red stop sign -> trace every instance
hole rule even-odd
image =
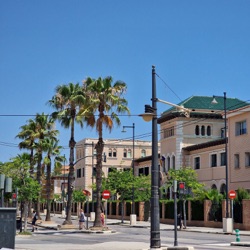
[[[16,193],[13,193],[12,195],[12,199],[16,199],[17,197]]]
[[[110,191],[108,190],[104,190],[102,193],[103,200],[104,199],[109,199],[110,197]]]
[[[230,200],[231,199],[235,199],[236,197],[236,192],[234,190],[230,190],[228,195],[229,195]]]

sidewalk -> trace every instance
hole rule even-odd
[[[141,228],[143,227],[150,228],[150,221],[136,221],[136,225],[130,225],[130,221],[128,220],[124,220],[124,223],[121,223],[121,220],[113,219],[107,219],[106,223],[107,225],[111,225],[118,224],[122,226],[136,227]],[[200,227],[189,226],[186,228],[181,230],[183,231],[198,232],[203,233],[207,233],[224,234],[224,233],[222,228],[218,228]],[[40,225],[42,227],[50,229],[59,230],[60,230],[57,226],[62,224],[65,218],[60,215],[56,214],[54,215],[56,216],[52,216],[52,221],[50,222],[43,221]],[[160,223],[160,230],[174,230],[174,225]],[[73,225],[75,225],[79,233],[78,226],[78,219],[76,216],[72,216]],[[241,235],[250,236],[250,231],[242,230],[241,229],[240,234]],[[233,231],[232,235],[235,235],[235,231]],[[89,223],[93,222],[88,219]],[[86,221],[85,224],[86,226]]]
[[[102,233],[106,234],[117,233],[113,230],[99,231],[85,230],[79,231],[78,226],[78,219],[76,216],[72,216],[72,221],[73,225],[67,228],[59,229],[61,228],[57,226],[62,224],[65,218],[60,215],[55,214],[54,216],[51,216],[52,221],[48,222],[44,221],[38,226],[38,231],[35,231],[35,234],[54,234],[56,230],[65,232],[65,234],[70,233],[70,234],[75,233]],[[150,222],[141,221],[137,221],[135,225],[130,225],[130,221],[126,220],[121,224],[121,220],[113,219],[106,219],[106,226],[118,225],[126,227],[150,228]],[[186,229],[182,229],[183,232],[187,231],[192,232],[203,233],[224,234],[222,228],[195,227],[187,227]],[[99,247],[104,250],[109,249],[114,249],[115,245],[114,242],[104,242],[106,243],[101,243]],[[248,242],[231,242],[232,246],[250,247],[250,241]],[[164,231],[165,230],[174,230],[174,225],[164,224],[160,223],[160,230]],[[137,249],[148,249],[148,243],[137,243]],[[250,231],[240,231],[240,235],[250,236]],[[126,244],[127,248],[125,249],[132,249],[133,242],[127,242]],[[179,249],[187,250],[188,249],[194,249],[187,247],[177,248]],[[87,221],[90,227],[93,225],[93,221]],[[82,246],[76,247],[78,246],[74,245],[74,249],[82,249]],[[60,246],[52,249],[56,250],[61,250]],[[44,248],[40,248],[37,244],[35,249],[46,249]],[[171,248],[166,248],[162,247],[161,249],[173,249]],[[42,219],[44,219],[44,215],[42,215]],[[231,234],[235,235],[235,231]],[[17,235],[17,237],[23,237],[18,235]],[[70,249],[69,247],[64,249]],[[87,223],[85,221],[85,226]],[[28,249],[33,249],[32,247]],[[21,249],[22,248],[16,248]]]

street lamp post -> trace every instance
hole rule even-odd
[[[159,203],[159,177],[158,152],[158,140],[157,117],[157,109],[156,86],[156,79],[155,66],[152,66],[152,106],[148,105],[145,105],[145,113],[141,115],[146,122],[152,120],[152,152],[151,175],[151,214],[151,218],[150,223],[151,221],[150,236],[150,248],[161,248],[160,229]]]
[[[159,205],[159,177],[160,173],[158,161],[158,140],[157,117],[157,101],[177,108],[184,116],[189,117],[190,115],[190,110],[187,108],[156,98],[156,79],[155,66],[152,66],[152,106],[148,105],[145,105],[145,113],[140,115],[147,122],[152,120],[152,156],[151,179],[151,227],[150,234],[151,232],[150,245],[151,248],[161,248],[160,231],[160,226]]]
[[[226,218],[223,218],[223,231],[226,232],[232,232],[233,228],[233,223],[232,218],[229,218],[229,203],[228,194],[229,186],[228,181],[229,183],[228,176],[228,151],[227,142],[228,144],[227,135],[227,119],[226,108],[227,110],[226,104],[227,96],[226,98],[226,93],[225,91],[223,96],[213,96],[212,104],[216,104],[218,103],[215,98],[218,97],[223,98],[224,110],[224,130],[225,148],[225,171],[226,187],[226,191],[225,189],[226,195]]]
[[[134,122],[132,126],[123,126],[123,128],[122,132],[126,132],[125,128],[132,128],[133,130],[133,152],[132,163],[133,177],[135,176],[135,172],[134,161],[135,157],[134,159],[135,155],[135,125]],[[134,194],[134,185],[133,183],[132,192],[132,214],[135,214],[135,209]]]
[[[225,91],[223,96],[224,104],[224,129],[225,147],[225,168],[226,190],[226,218],[229,218],[228,198],[228,158],[227,141],[227,124],[226,107],[226,93]],[[217,104],[218,103],[215,98],[218,97],[223,97],[221,96],[213,96],[213,100],[212,102],[213,104]]]

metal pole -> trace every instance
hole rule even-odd
[[[150,247],[153,248],[160,248],[161,246],[160,234],[159,215],[159,177],[158,154],[158,141],[157,118],[157,106],[156,91],[155,66],[152,66],[152,109],[153,107],[155,113],[152,120],[152,155],[151,178],[151,230]]]
[[[228,201],[228,161],[227,157],[228,159],[227,142],[227,124],[226,107],[226,92],[224,92],[224,124],[225,128],[224,133],[225,131],[224,135],[225,141],[225,165],[226,181],[226,218],[229,218],[229,214]]]
[[[93,190],[94,178],[93,174],[94,166],[94,143],[92,140],[92,199],[91,208],[91,212],[95,211],[94,210],[94,194]]]
[[[178,181],[174,180],[174,246],[178,246],[177,235],[177,182]]]
[[[133,161],[132,165],[133,173],[133,179],[135,175],[134,158],[135,160],[135,125],[134,122],[132,127],[133,129]],[[135,214],[135,208],[134,193],[134,183],[133,181],[132,194],[132,214]]]

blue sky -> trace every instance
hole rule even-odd
[[[128,0],[124,1],[110,0],[12,0],[0,0],[0,107],[0,161],[4,162],[20,153],[17,147],[19,140],[15,139],[20,127],[37,113],[51,113],[51,109],[45,104],[54,94],[54,89],[58,84],[81,81],[89,76],[93,78],[111,76],[116,80],[126,81],[128,88],[126,97],[132,115],[128,117],[121,117],[122,125],[131,125],[134,121],[136,137],[151,132],[151,124],[144,123],[138,115],[144,111],[144,104],[151,104],[151,67],[155,64],[157,75],[157,97],[176,104],[193,95],[205,96],[222,95],[225,90],[228,97],[236,97],[245,101],[250,100],[250,45],[250,1],[246,0],[188,0],[159,0],[155,1],[143,0]],[[128,129],[126,134],[121,133],[122,127],[114,129],[112,133],[105,133],[104,138],[129,139],[133,132]],[[60,143],[65,147],[64,154],[69,155],[68,144],[70,131],[57,126],[60,131]],[[95,130],[77,128],[75,137],[76,141],[88,137],[97,137]],[[170,107],[159,103],[158,114]],[[150,140],[150,136],[142,139]]]

